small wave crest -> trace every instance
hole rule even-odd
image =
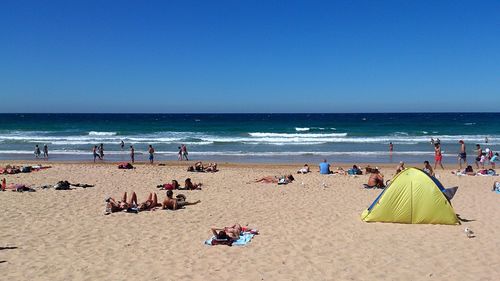
[[[300,132],[303,131],[308,131],[311,129],[307,127],[296,127],[295,130]]]
[[[113,136],[117,135],[117,132],[103,132],[95,131],[91,131],[87,134],[90,136]]]

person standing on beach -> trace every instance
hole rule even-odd
[[[104,150],[103,143],[101,143],[99,147],[99,156],[100,160],[103,160],[104,156]]]
[[[36,158],[39,158],[41,154],[40,149],[38,145],[35,145],[35,149],[34,153]]]
[[[93,148],[93,159],[94,163],[96,162],[96,158],[100,158],[98,159],[102,160],[99,154],[98,153],[98,147],[96,144]]]
[[[392,155],[393,149],[393,144],[391,141],[389,144],[389,151]]]
[[[122,152],[124,149],[125,144],[123,140],[122,139],[120,145]]]
[[[441,148],[439,143],[435,143],[435,161],[434,170],[436,169],[437,165],[441,165],[440,166],[444,171],[444,168],[442,164],[442,153]]]
[[[475,162],[477,169],[479,169],[479,162],[480,162],[483,155],[483,154],[480,144],[476,144],[476,151],[475,149],[476,153]],[[484,164],[484,161],[483,162]]]
[[[48,159],[48,145],[46,144],[45,143],[43,148],[44,158]]]
[[[460,151],[458,157],[459,168],[461,171],[462,167],[462,160],[464,164],[466,166],[467,166],[466,153],[466,146],[463,140],[459,140],[460,147]]]
[[[131,162],[134,163],[135,161],[135,150],[132,144],[130,147],[130,152]]]
[[[178,161],[182,161],[182,150],[180,146],[178,148]]]
[[[151,146],[153,145],[149,145],[148,149],[149,157],[150,164],[153,164],[154,160],[154,153],[155,151],[153,147]]]
[[[187,148],[183,143],[181,146],[181,152],[183,160],[185,158],[186,161],[190,161],[188,159],[188,155]]]

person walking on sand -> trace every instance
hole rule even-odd
[[[182,161],[182,150],[180,146],[178,148],[178,161]]]
[[[104,150],[103,143],[101,143],[99,147],[99,156],[100,160],[103,160],[104,156]]]
[[[134,145],[130,145],[130,154],[131,162],[134,163],[135,161],[135,150],[133,146]]]
[[[476,144],[476,150],[475,148],[476,153],[475,162],[477,169],[479,169],[479,162],[481,162],[481,159],[483,155],[483,152],[481,148],[480,144]],[[484,160],[483,158],[483,162],[484,164]]]
[[[45,143],[43,148],[44,158],[48,159],[49,155],[48,157],[48,145],[46,144]]]
[[[185,158],[186,161],[190,161],[188,159],[188,154],[186,145],[182,144],[181,147],[181,152],[183,160]]]
[[[435,160],[434,171],[436,168],[438,164],[444,171],[444,168],[442,164],[442,154],[441,147],[439,143],[435,143],[435,149],[434,147],[435,153]]]
[[[149,145],[148,149],[149,157],[150,164],[153,164],[154,160],[154,155],[155,151],[153,147],[151,146],[153,145]]]
[[[38,159],[39,158],[41,154],[40,149],[38,145],[35,145],[35,149],[34,153],[36,158]]]
[[[94,163],[96,162],[96,158],[100,158],[98,159],[102,160],[99,154],[98,153],[98,147],[96,144],[93,148],[93,159]]]
[[[459,140],[460,148],[460,153],[459,151],[458,157],[459,169],[462,170],[462,161],[466,167],[467,166],[466,153],[466,146],[463,140]]]

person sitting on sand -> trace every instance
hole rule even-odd
[[[369,178],[368,181],[367,186],[371,188],[383,188],[385,187],[383,175],[376,169],[371,173]]]
[[[349,175],[362,175],[362,171],[357,165],[353,165],[352,168],[347,171]]]
[[[304,174],[309,173],[310,171],[308,164],[304,164],[304,166],[296,172],[298,173],[301,174],[299,173]]]
[[[202,183],[199,183],[193,184],[190,178],[187,178],[185,181],[184,188],[182,189],[189,190],[197,190],[201,189]]]
[[[430,161],[424,161],[424,168],[422,170],[429,175],[433,177],[435,176],[435,174],[432,167],[429,162]]]
[[[134,209],[137,207],[137,196],[135,192],[133,192],[129,202],[127,202],[127,192],[125,192],[122,197],[122,201],[118,201],[111,197],[109,197],[105,199],[106,205],[106,214],[123,211],[123,210]]]
[[[402,161],[400,161],[399,164],[396,169],[396,174],[397,174],[404,170],[405,169],[404,164],[406,164]]]
[[[260,183],[267,183],[286,184],[291,183],[294,179],[294,177],[290,174],[286,176],[279,176],[281,177],[273,176],[267,176],[260,179],[256,179],[255,182]]]
[[[471,165],[468,165],[465,169],[463,173],[470,176],[474,176],[477,174],[475,174]]]
[[[197,204],[201,202],[200,200],[193,202],[187,202],[185,196],[181,194],[177,195],[176,198],[173,198],[173,191],[169,190],[166,193],[166,197],[162,204],[162,209],[164,209],[175,210],[183,208],[184,206],[193,205]]]
[[[330,174],[332,173],[330,169],[330,165],[325,158],[322,163],[319,164],[320,175],[321,174]]]

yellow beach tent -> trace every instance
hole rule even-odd
[[[444,193],[445,189],[438,180],[430,176],[421,170],[416,168],[407,168],[395,176],[389,186],[379,195],[368,209],[363,212],[361,217],[364,222],[387,222],[417,224],[458,224],[459,222],[453,208]]]

